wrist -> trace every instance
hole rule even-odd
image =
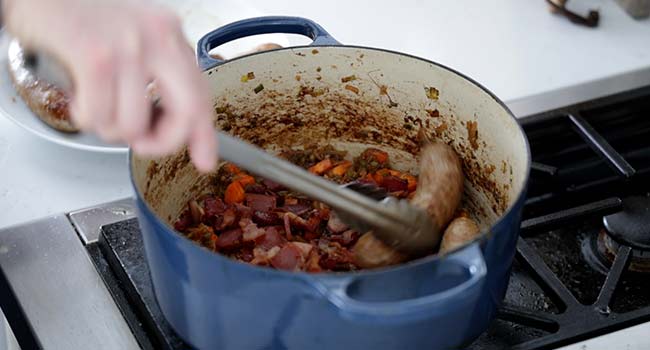
[[[18,7],[24,6],[26,2],[27,3],[31,2],[31,0],[0,0],[0,4],[2,17],[2,24],[11,32],[14,24],[21,16]]]

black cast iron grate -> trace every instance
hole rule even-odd
[[[505,347],[524,350],[553,348],[611,332],[650,320],[650,302],[636,296],[629,297],[621,311],[616,310],[617,300],[625,298],[630,280],[647,281],[648,276],[635,276],[628,268],[632,254],[632,248],[621,244],[607,272],[600,278],[592,272],[583,274],[586,280],[561,279],[561,275],[577,275],[573,273],[564,273],[562,267],[550,269],[549,261],[559,260],[553,255],[564,253],[560,247],[556,253],[542,248],[553,240],[571,241],[566,235],[576,236],[582,231],[592,231],[591,238],[576,237],[583,242],[596,236],[600,229],[599,219],[622,209],[622,199],[631,195],[646,195],[650,189],[650,88],[645,88],[632,92],[522,119],[521,123],[531,143],[533,158],[530,186],[518,243],[515,267],[520,266],[540,288],[543,294],[538,297],[553,304],[544,308],[508,304],[508,300],[512,298],[512,287],[519,279],[515,270],[506,299],[495,324],[503,323],[502,327],[513,329],[511,335],[493,327],[470,347],[474,349],[493,349]],[[650,284],[641,282],[639,289],[650,295]],[[566,269],[578,269],[575,264],[568,264],[565,256]],[[516,341],[503,340],[513,334]],[[553,236],[544,242],[544,235]]]

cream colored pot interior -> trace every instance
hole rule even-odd
[[[206,72],[213,90],[215,110],[215,125],[271,151],[289,147],[300,148],[308,144],[330,144],[347,151],[350,159],[370,144],[390,152],[392,168],[417,173],[417,133],[421,125],[431,137],[451,144],[463,159],[466,183],[463,205],[485,231],[513,204],[524,185],[527,172],[527,155],[526,142],[517,124],[503,107],[489,94],[473,83],[446,69],[419,59],[374,49],[347,47],[305,47],[267,52],[237,59]],[[134,157],[132,163],[135,184],[152,209],[171,225],[192,197],[210,191],[213,175],[200,175],[194,171],[184,151],[163,159],[153,160]]]

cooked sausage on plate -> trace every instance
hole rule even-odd
[[[72,133],[80,131],[71,121],[69,109],[70,97],[61,88],[40,79],[26,68],[26,59],[24,51],[17,41],[15,41],[10,44],[9,52],[8,69],[14,85],[18,93],[30,109],[45,123],[55,129],[63,132]]]

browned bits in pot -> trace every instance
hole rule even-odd
[[[436,118],[440,117],[439,111],[436,109],[432,110],[428,109],[425,109],[426,113],[432,118]]]
[[[344,83],[345,83],[356,80],[357,79],[355,75],[351,75],[349,76],[348,76],[341,78],[341,82]]]
[[[324,89],[317,89],[311,86],[301,86],[300,90],[297,97],[301,98],[307,95],[309,95],[313,97],[317,97],[322,95],[326,92],[325,91]]]
[[[356,94],[360,93],[359,92],[359,89],[357,87],[347,84],[345,85],[345,89],[350,91]]]
[[[295,79],[296,81],[300,81],[301,80],[301,76],[299,75],[295,75]]]
[[[433,87],[425,87],[425,92],[428,99],[434,100],[438,100],[439,96],[439,90]]]
[[[472,148],[475,150],[478,149],[479,145],[477,141],[478,139],[478,126],[476,121],[467,121],[466,126],[468,134],[468,139]]]
[[[315,49],[314,48],[311,52],[313,55],[314,53],[314,55],[319,53],[319,50]]]
[[[437,125],[434,129],[436,136],[440,137],[444,131],[448,130],[448,126],[446,122],[442,122],[438,127]]]

